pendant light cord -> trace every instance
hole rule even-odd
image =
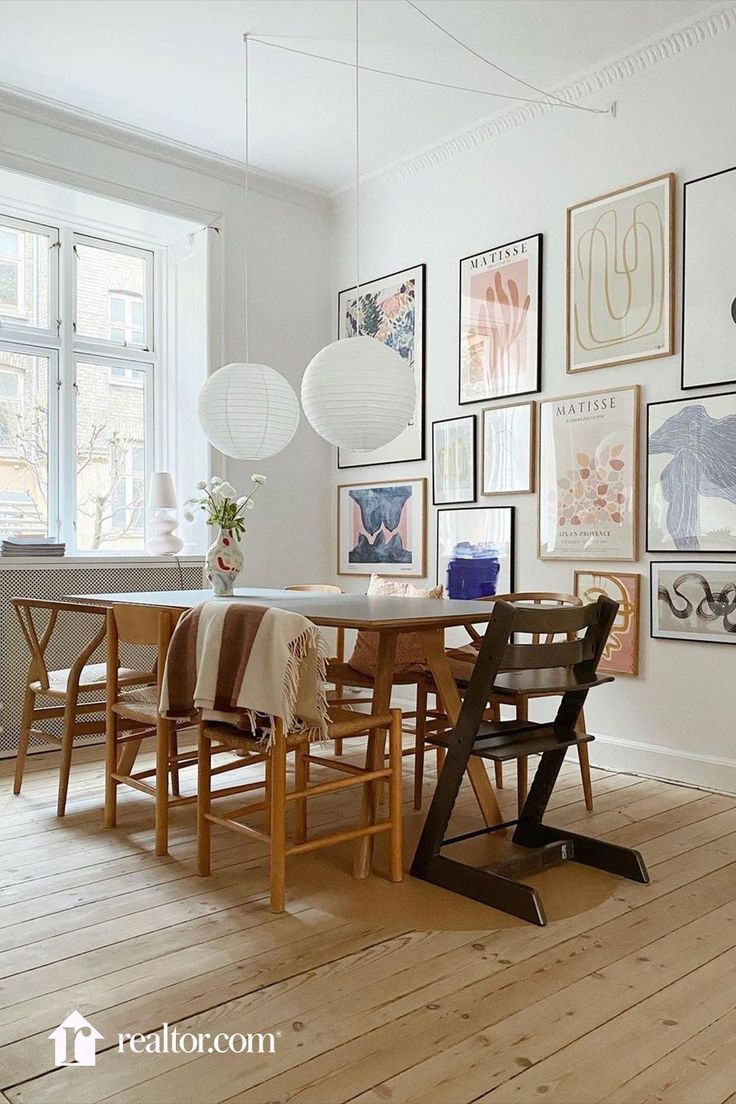
[[[250,363],[249,346],[250,327],[249,322],[249,196],[250,160],[250,129],[249,106],[249,34],[245,32],[243,36],[244,48],[244,127],[245,162],[244,185],[244,215],[245,219],[244,234],[244,244],[245,262],[244,269],[245,333],[245,362]]]
[[[362,320],[362,313],[360,293],[360,62],[359,39],[359,8],[360,0],[355,0],[355,138],[356,212],[356,242],[355,246],[356,258],[356,336],[361,336]]]

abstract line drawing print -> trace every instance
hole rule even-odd
[[[509,407],[489,408],[482,411],[483,427],[483,475],[482,494],[487,495],[503,493],[524,493],[533,491],[533,456],[535,403],[526,403]]]
[[[576,263],[583,293],[577,297],[574,308],[576,341],[586,351],[626,345],[640,338],[657,334],[662,326],[665,309],[665,230],[661,212],[655,202],[645,201],[634,206],[627,225],[615,207],[602,212],[591,228],[582,234],[576,244]]]
[[[619,608],[601,658],[601,669],[625,675],[638,676],[638,656],[640,575],[631,572],[625,574],[575,571],[575,594],[586,603],[596,602],[600,596],[606,596],[617,602]]]
[[[674,350],[672,333],[674,176],[670,174],[568,208],[568,273],[567,326],[568,336],[567,371],[572,372],[614,364],[669,355]]]
[[[733,616],[736,612],[736,582],[728,583],[719,590],[714,591],[704,575],[694,572],[686,572],[677,577],[669,586],[660,582],[657,591],[659,601],[664,603],[674,617],[680,620],[694,619],[705,624],[716,623],[717,628],[730,634],[736,634],[736,620]],[[687,583],[695,584],[703,594],[701,601],[691,601],[682,590]]]
[[[652,404],[650,411],[649,453],[650,463],[649,525],[650,549],[672,548],[677,551],[732,551],[736,546],[736,508],[736,481],[736,412],[715,416],[726,406],[734,409],[733,398],[713,396],[707,399],[695,401],[684,400],[675,404],[675,412],[664,418],[658,411],[671,404]],[[657,464],[655,457],[670,458]]]

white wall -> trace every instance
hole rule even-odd
[[[538,232],[544,233],[544,288],[543,397],[642,383],[642,402],[679,396],[679,356],[567,376],[564,365],[565,209],[569,205],[668,171],[677,173],[677,333],[679,329],[682,182],[735,164],[734,119],[736,112],[736,37],[726,34],[626,80],[594,101],[600,107],[616,97],[618,109],[616,120],[562,109],[492,140],[477,149],[371,195],[368,187],[362,201],[362,279],[427,262],[427,448],[433,420],[481,411],[482,405],[457,407],[458,262],[461,257]],[[587,711],[589,728],[604,737],[592,746],[592,761],[736,792],[736,743],[733,720],[736,709],[736,650],[728,646],[649,640],[648,557],[644,550],[644,462],[641,471],[641,556],[639,564],[604,565],[643,572],[640,678],[622,679],[591,694]],[[513,504],[517,507],[516,589],[572,591],[573,563],[540,562],[536,554],[536,495],[478,499],[490,505]],[[339,214],[333,293],[354,281],[354,225],[349,204]],[[431,474],[428,461],[392,467],[333,472],[334,482]],[[434,582],[435,511],[430,507],[429,526],[430,577]],[[347,579],[349,589],[361,589],[359,580]]]
[[[204,158],[170,150],[159,143],[3,92],[0,96],[0,165],[79,189],[219,226],[220,272],[215,272],[214,303],[216,312],[210,336],[211,368],[244,357],[244,210],[242,180],[229,167],[209,166]],[[266,362],[283,373],[297,388],[306,363],[329,338],[328,210],[323,200],[290,187],[256,181],[251,189],[251,359]],[[334,571],[329,526],[329,449],[303,422],[293,442],[282,455],[256,465],[269,479],[249,520],[243,580],[254,585],[281,585],[287,581],[322,580]],[[219,470],[238,486],[248,481],[254,464],[218,463]],[[193,408],[188,432],[199,433]]]

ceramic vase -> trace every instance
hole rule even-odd
[[[205,565],[205,572],[207,580],[211,586],[215,596],[222,597],[232,596],[235,584],[243,565],[244,559],[237,533],[230,530],[225,530],[220,528],[215,539],[207,550]]]

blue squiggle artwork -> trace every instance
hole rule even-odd
[[[660,479],[662,493],[667,503],[666,528],[678,551],[700,551],[700,498],[721,498],[736,505],[736,414],[713,419],[703,405],[693,404],[685,407],[666,420],[649,438],[650,454],[671,454],[673,458],[663,470]]]

